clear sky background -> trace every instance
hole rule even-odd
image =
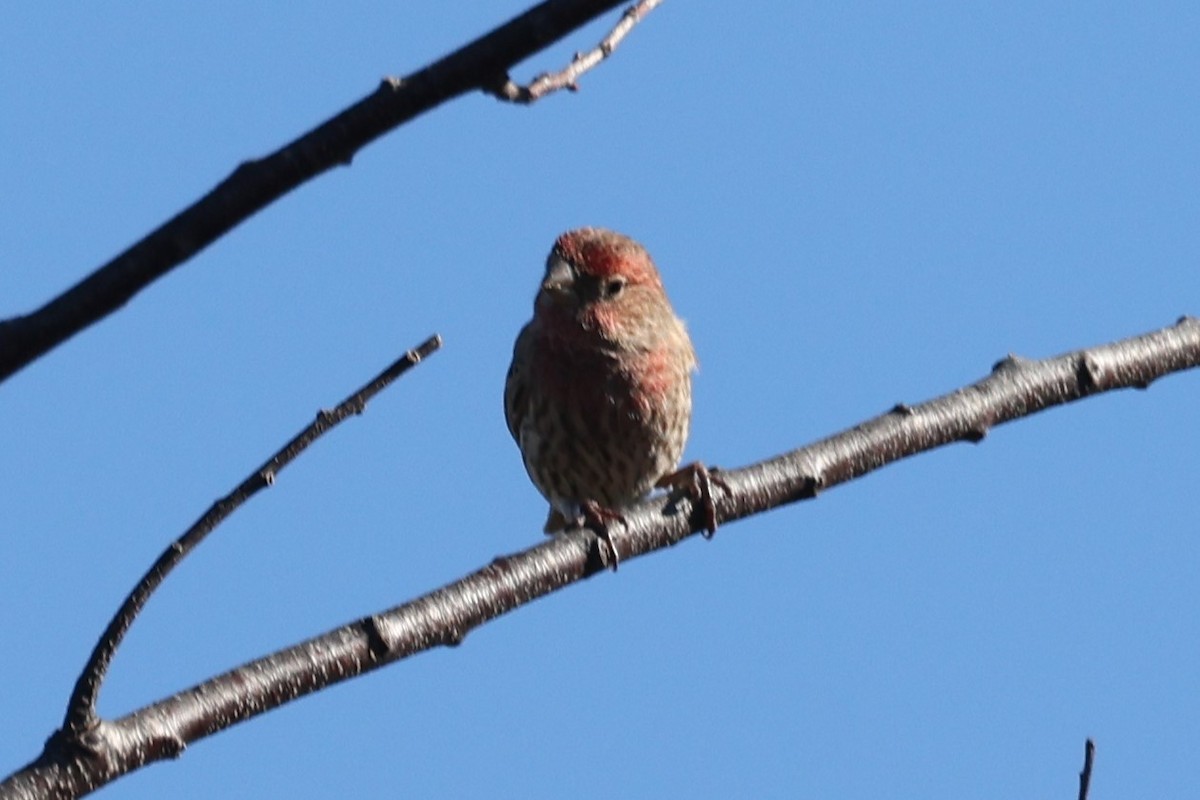
[[[446,348],[321,442],[215,534],[156,595],[115,661],[100,710],[115,717],[257,656],[408,599],[539,540],[546,505],[528,482],[500,411],[503,376],[554,236],[575,225],[606,225],[640,238],[654,255],[701,358],[690,457],[733,468],[977,380],[1007,351],[1038,358],[1159,328],[1200,307],[1200,8],[1194,3],[669,3],[654,13],[578,92],[523,109],[473,94],[422,117],[264,211],[92,328],[0,386],[0,773],[24,764],[57,725],[79,667],[123,594],[172,538],[314,416],[434,331]],[[981,445],[957,445],[892,466],[805,503],[741,522],[536,602],[471,634],[462,647],[422,655],[290,705],[192,746],[178,762],[149,767],[104,790],[104,797],[550,797],[1074,798],[1085,736],[1099,743],[1093,798],[1192,795],[1200,715],[1199,373],[1045,413],[995,430]],[[411,72],[520,11],[527,4],[128,4],[24,4],[6,11],[0,60],[0,316],[32,310],[193,201],[245,159],[266,154],[371,91],[382,76]],[[598,41],[616,15],[518,69],[524,80]]]

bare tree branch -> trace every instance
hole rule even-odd
[[[633,28],[663,0],[641,0],[626,9],[617,25],[596,47],[585,53],[577,51],[570,65],[558,72],[540,74],[526,86],[517,85],[507,73],[503,74],[491,85],[485,86],[484,90],[501,100],[519,104],[531,104],[545,96],[564,89],[571,91],[578,91],[578,78],[598,65],[610,56]]]
[[[451,99],[494,82],[497,75],[622,2],[618,0],[547,0],[444,58],[401,79],[386,78],[375,92],[267,157],[243,163],[209,193],[99,269],[34,312],[0,321],[0,381],[129,301],[136,293],[175,268],[261,209],[312,178],[338,165],[348,165],[357,151],[380,136]]]
[[[1095,750],[1095,745],[1093,740],[1088,738],[1085,743],[1085,758],[1083,767],[1079,775],[1079,787],[1078,800],[1087,800],[1090,789],[1090,782],[1092,773]]]
[[[149,599],[170,573],[222,522],[261,489],[273,485],[276,476],[321,436],[349,417],[363,412],[368,401],[410,369],[440,348],[442,339],[436,334],[397,360],[331,410],[320,410],[315,419],[228,494],[214,503],[185,533],[167,547],[126,598],[102,634],[77,681],[69,701],[61,734],[67,745],[91,748],[90,734],[100,725],[95,709],[100,689],[116,650]]]
[[[187,744],[307,694],[434,647],[459,644],[470,630],[536,599],[604,570],[609,551],[591,531],[575,531],[506,557],[425,596],[254,661],[114,721],[100,721],[89,738],[89,749],[65,747],[61,736],[51,737],[41,756],[0,784],[0,798],[78,797],[148,763],[178,756]],[[980,442],[991,427],[1059,405],[1120,388],[1143,388],[1164,375],[1200,366],[1200,320],[1184,317],[1170,328],[1036,362],[1009,356],[998,363],[988,377],[959,390],[915,406],[901,405],[874,419],[813,444],[744,468],[721,473],[730,490],[718,498],[718,521],[727,522],[815,496],[818,490],[849,481],[894,461],[958,441]],[[609,530],[625,560],[670,546],[705,528],[704,511],[682,496],[650,499],[625,512],[625,523]]]

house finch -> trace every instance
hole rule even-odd
[[[667,298],[656,266],[643,246],[621,234],[599,228],[584,228],[561,234],[550,253],[531,319],[518,334],[505,386],[505,411],[508,428],[519,446],[529,477],[551,506],[545,529],[550,534],[587,522],[608,541],[615,565],[618,556],[607,534],[607,523],[622,518],[618,511],[646,495],[655,485],[676,485],[677,467],[688,436],[692,405],[691,374],[697,363],[691,340]],[[703,474],[709,510],[706,527],[716,529],[706,471],[696,465]],[[701,486],[692,472],[686,483]]]

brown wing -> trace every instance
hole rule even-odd
[[[515,441],[520,445],[520,432],[524,417],[528,409],[528,371],[531,360],[530,356],[531,340],[530,324],[526,324],[519,333],[514,345],[513,357],[506,378],[504,397],[505,415],[508,428]]]

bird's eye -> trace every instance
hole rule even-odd
[[[603,291],[605,298],[610,299],[617,297],[622,292],[625,287],[626,282],[624,278],[610,278],[604,285]]]

